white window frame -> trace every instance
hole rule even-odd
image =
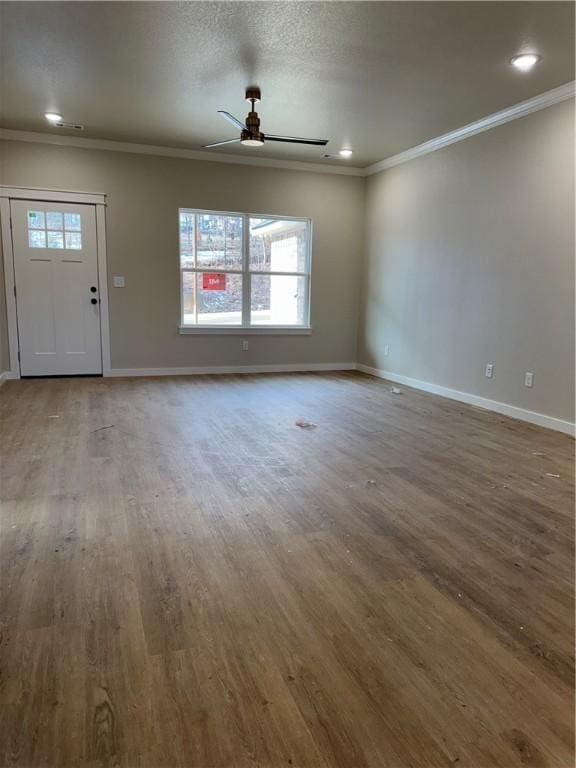
[[[313,332],[310,323],[310,296],[312,245],[312,219],[305,217],[209,210],[180,207],[178,211],[178,253],[180,317],[179,332],[184,335],[210,334],[221,335],[235,334],[292,335],[309,335]],[[242,269],[203,269],[182,267],[181,262],[180,233],[180,213],[189,213],[197,215],[210,215],[239,217],[243,220],[242,229],[243,236],[242,249]],[[238,274],[242,276],[242,325],[185,325],[183,321],[184,314],[183,291],[183,272],[192,272],[197,274],[208,271],[221,272],[227,274]],[[306,249],[306,260],[307,272],[279,272],[267,270],[250,270],[249,255],[249,220],[259,218],[283,221],[301,221],[307,224],[308,238]],[[280,275],[305,277],[305,301],[306,313],[302,325],[250,325],[251,303],[251,275]]]

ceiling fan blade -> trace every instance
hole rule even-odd
[[[222,110],[218,110],[218,113],[222,115],[222,116],[241,130],[245,130],[245,124],[243,123],[228,112]]]
[[[329,140],[325,139],[312,139],[293,137],[264,134],[265,141],[270,141],[287,143],[302,144],[321,146],[326,146]]]
[[[220,141],[208,144],[209,145],[203,145],[202,148],[211,148],[220,146],[234,143],[238,143],[241,141],[240,138],[234,138],[236,139],[224,140]]]

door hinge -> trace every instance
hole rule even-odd
[[[20,350],[19,349],[17,354],[18,356],[18,361],[21,362]]]
[[[14,284],[13,288],[14,296],[16,299],[16,286]]]

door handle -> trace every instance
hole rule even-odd
[[[92,293],[96,293],[97,292],[97,288],[96,286],[92,286],[91,285],[90,290]]]
[[[92,298],[91,300],[91,304],[96,305],[98,302],[99,301],[95,298]]]

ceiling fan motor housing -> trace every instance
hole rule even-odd
[[[242,131],[241,140],[254,139],[264,142],[264,137],[260,130],[260,120],[256,111],[250,111],[246,119],[246,129]]]
[[[241,142],[245,144],[249,144],[258,145],[264,144],[264,134],[258,131],[254,132],[246,130],[241,131]]]

